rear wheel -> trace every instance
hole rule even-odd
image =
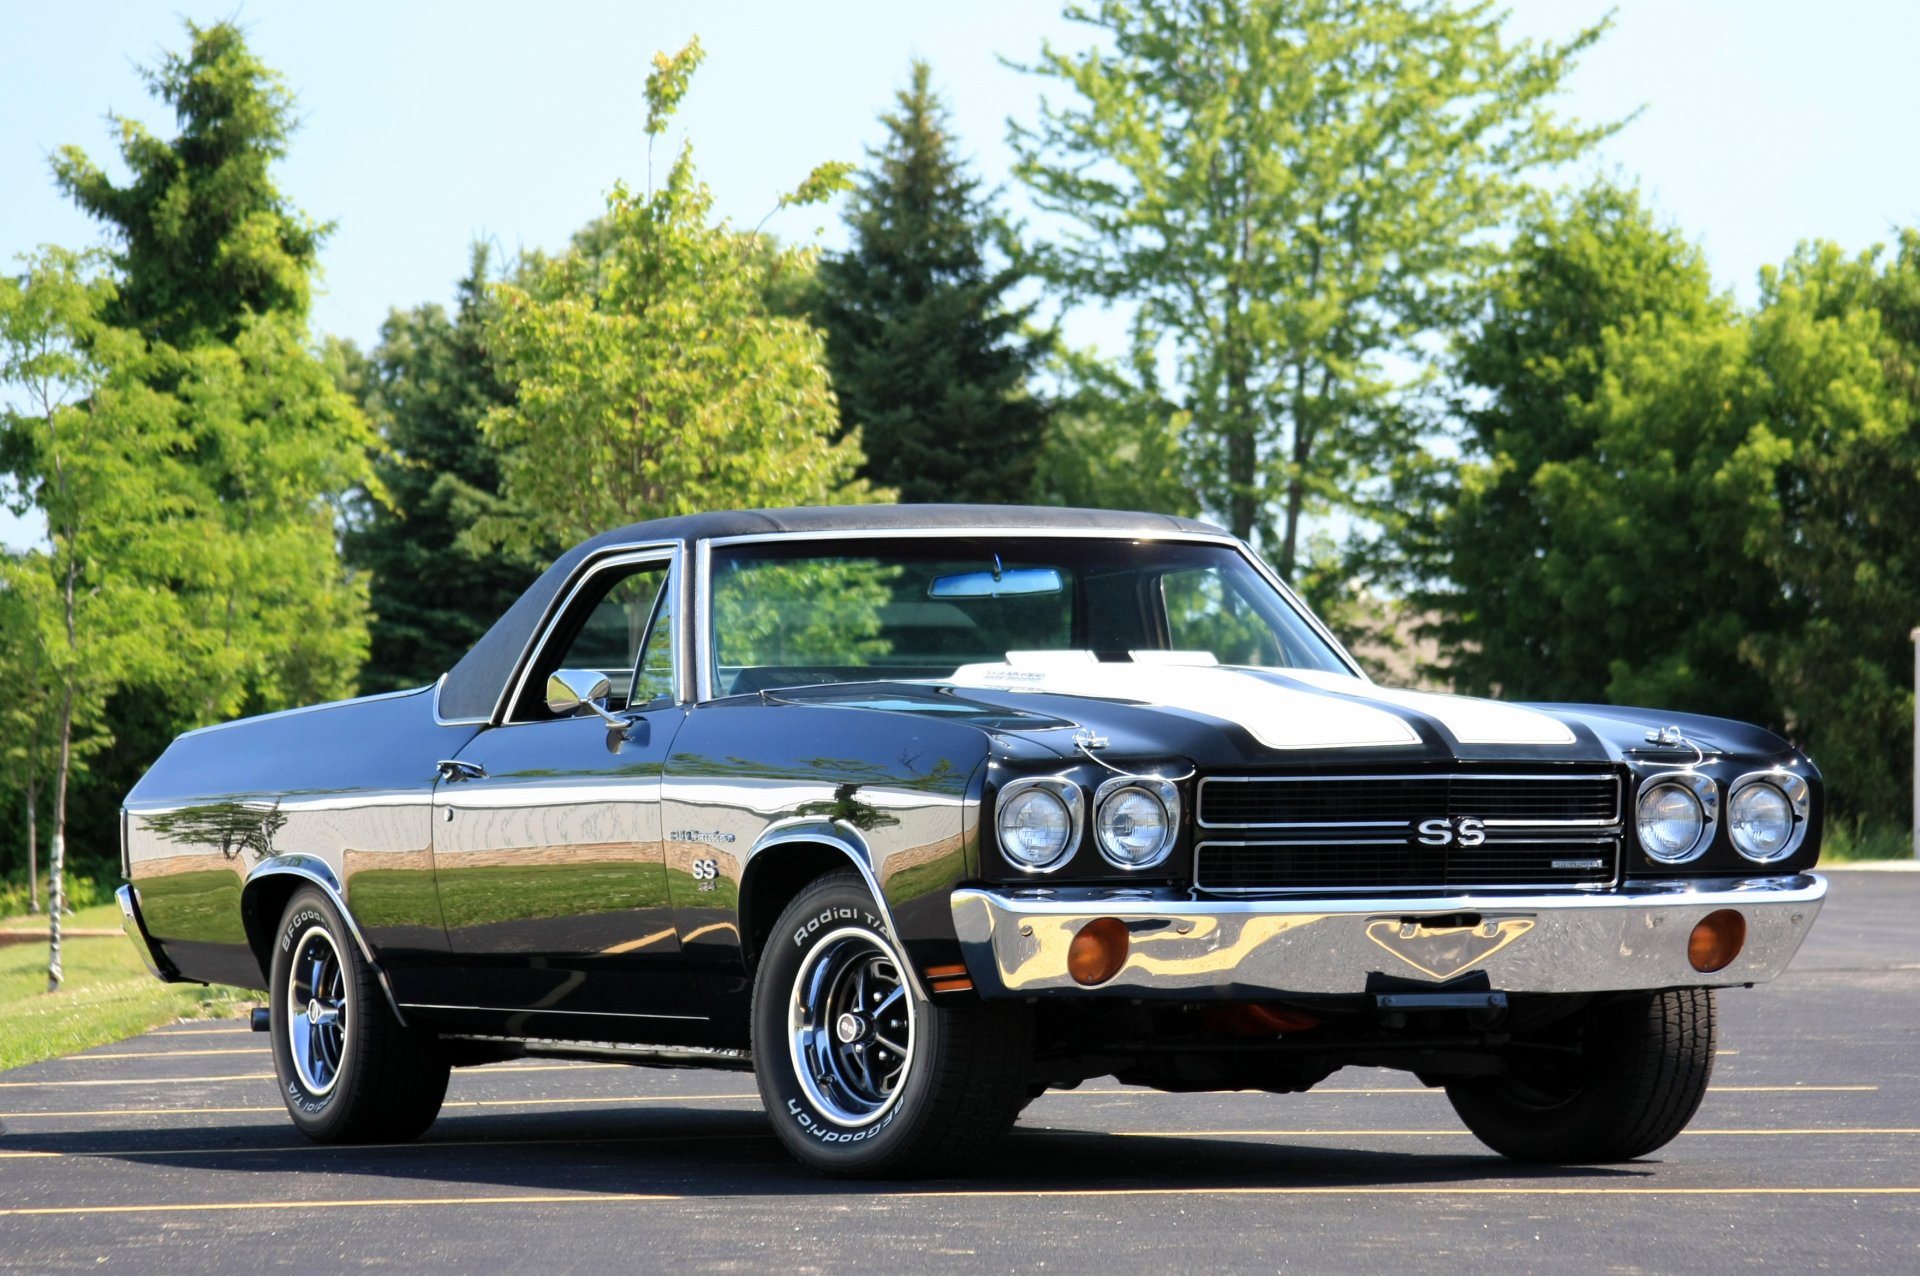
[[[826,1173],[860,1176],[911,1176],[953,1171],[977,1162],[1005,1132],[1025,1100],[1032,1052],[1031,1018],[1024,1006],[938,1005],[915,997],[902,951],[879,916],[874,900],[856,872],[830,873],[807,887],[781,915],[756,972],[752,1017],[753,1051],[759,1088],[779,1138],[800,1161]]]
[[[270,976],[270,1023],[273,1055],[283,1099],[298,1129],[319,1142],[402,1141],[416,1137],[431,1125],[443,1103],[450,1067],[435,1038],[400,1025],[374,974],[328,896],[314,888],[296,891],[281,919]]]
[[[1674,1138],[1696,1114],[1711,1075],[1716,1035],[1716,1002],[1711,989],[1676,989],[1608,1001],[1571,1016],[1535,1039],[1515,1045],[1507,1075],[1453,1083],[1446,1088],[1450,1101],[1466,1125],[1488,1147],[1518,1161],[1554,1163],[1600,1163],[1630,1160],[1651,1153]]]

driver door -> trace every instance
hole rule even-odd
[[[627,553],[593,565],[573,588],[542,638],[500,723],[484,729],[444,768],[434,796],[434,864],[452,959],[475,1007],[525,1012],[512,1025],[514,1032],[579,1036],[606,1030],[577,1017],[702,1019],[695,983],[678,970],[679,950],[665,872],[660,803],[662,762],[685,713],[679,693],[679,554],[673,549]],[[616,729],[588,704],[556,714],[545,701],[548,678],[561,669],[594,671],[610,683],[602,708],[622,725]]]

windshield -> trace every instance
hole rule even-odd
[[[1106,662],[1211,664],[1350,672],[1336,652],[1286,600],[1230,546],[1079,538],[960,536],[901,540],[787,540],[719,547],[712,553],[711,588],[714,693],[724,695],[831,682],[950,678],[961,666],[1047,658],[1052,653]]]

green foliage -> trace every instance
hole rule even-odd
[[[1564,124],[1546,106],[1580,52],[1600,36],[1604,23],[1561,43],[1508,45],[1490,3],[1459,9],[1440,0],[1186,0],[1149,6],[1107,0],[1068,13],[1105,37],[1083,53],[1046,47],[1033,70],[1071,95],[1045,101],[1036,127],[1014,129],[1018,175],[1070,229],[1038,256],[1047,278],[1076,297],[1132,306],[1132,356],[1122,394],[1152,403],[1149,420],[1189,414],[1187,484],[1238,533],[1275,541],[1280,572],[1294,572],[1303,514],[1352,505],[1361,486],[1412,441],[1393,366],[1424,363],[1423,337],[1455,319],[1463,290],[1496,253],[1493,232],[1528,198],[1524,175],[1577,156],[1607,131]]]
[[[1073,390],[1055,405],[1040,443],[1032,491],[1036,503],[1079,507],[1154,511],[1190,516],[1201,513],[1186,474],[1190,414],[1156,395],[1136,394],[1126,376],[1089,350],[1058,350],[1050,366]]]
[[[483,417],[484,437],[499,451],[504,508],[477,519],[469,541],[535,557],[631,520],[724,507],[865,500],[870,490],[854,477],[861,458],[857,434],[833,442],[837,416],[817,333],[802,321],[770,314],[765,299],[766,263],[804,254],[770,251],[756,237],[710,221],[712,197],[695,176],[690,145],[682,147],[661,188],[642,195],[616,184],[589,250],[527,260],[516,283],[497,285],[486,321],[486,345],[514,399]],[[697,43],[659,63],[649,82],[649,132],[662,131],[699,56]]]
[[[1822,764],[1838,807],[1874,823],[1903,823],[1908,817],[1912,778],[1913,646],[1908,634],[1920,616],[1920,232],[1909,229],[1891,262],[1875,251],[1849,259],[1830,243],[1805,246],[1782,270],[1764,275],[1761,308],[1751,325],[1752,360],[1761,382],[1742,459],[1764,494],[1752,503],[1746,546],[1777,583],[1793,623],[1768,630],[1757,627],[1750,653],[1778,696],[1785,721]]]
[[[370,650],[358,682],[363,693],[392,690],[431,682],[455,663],[518,596],[535,574],[529,566],[467,549],[461,538],[479,512],[498,499],[499,461],[479,429],[484,413],[511,400],[485,357],[483,311],[486,304],[487,251],[476,245],[470,272],[460,283],[453,315],[433,303],[391,313],[370,356],[339,350],[353,393],[382,436],[387,451],[375,464],[386,501],[366,501],[346,539],[347,561],[370,572]]]
[[[1027,388],[1046,341],[1022,334],[1032,308],[1011,305],[1007,296],[1025,277],[1015,264],[989,265],[996,240],[1012,253],[1011,232],[996,216],[957,156],[945,108],[931,89],[928,64],[915,60],[895,112],[883,117],[888,139],[871,156],[847,216],[853,245],[821,262],[813,316],[828,335],[827,347],[844,430],[859,426],[868,460],[862,473],[875,484],[897,489],[903,501],[1011,502],[1025,498],[1032,483],[1047,407]]]
[[[1457,686],[1514,697],[1648,704],[1771,721],[1778,717],[1773,698],[1742,652],[1750,631],[1769,627],[1777,602],[1770,577],[1745,552],[1748,502],[1764,493],[1737,463],[1752,393],[1745,332],[1730,301],[1714,294],[1700,254],[1678,234],[1657,225],[1635,194],[1599,184],[1525,223],[1456,364],[1465,399],[1460,464],[1402,467],[1407,489],[1425,488],[1429,501],[1405,498],[1403,509],[1439,506],[1433,523],[1403,529],[1421,576],[1444,570],[1445,581],[1418,592],[1419,603],[1443,615],[1438,630]]]
[[[279,76],[252,56],[238,27],[227,21],[203,28],[188,21],[189,54],[164,53],[157,68],[142,70],[150,91],[177,112],[180,136],[164,142],[135,121],[114,116],[122,159],[132,178],[119,187],[82,150],[61,147],[52,161],[57,182],[83,210],[112,227],[122,248],[125,277],[109,320],[181,347],[238,337],[247,314],[307,313],[318,249],[328,230],[296,212],[273,185],[268,168],[285,155],[296,120],[292,95]]]
[[[1905,821],[1911,772],[1911,625],[1920,615],[1920,376],[1920,235],[1908,232],[1893,262],[1814,245],[1765,278],[1760,309],[1745,315],[1712,289],[1697,249],[1653,220],[1636,195],[1600,184],[1529,221],[1456,363],[1466,402],[1459,465],[1407,464],[1400,473],[1404,521],[1395,528],[1417,604],[1434,612],[1448,672],[1461,689],[1525,698],[1603,701],[1693,710],[1771,724],[1804,745],[1824,767],[1836,811],[1875,824]]]

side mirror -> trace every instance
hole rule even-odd
[[[610,721],[618,721],[606,712],[602,703],[610,693],[611,687],[610,679],[597,670],[561,669],[554,672],[548,679],[545,694],[546,707],[557,716],[570,716],[584,705]]]

